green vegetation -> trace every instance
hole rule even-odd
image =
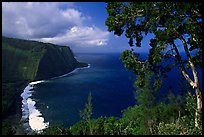
[[[115,35],[121,36],[125,31],[125,35],[129,40],[129,44],[132,50],[127,50],[122,53],[121,58],[126,68],[133,71],[137,77],[135,83],[137,104],[124,110],[121,118],[111,117],[100,117],[96,119],[91,118],[92,114],[91,93],[88,98],[88,102],[80,113],[82,120],[68,128],[63,128],[63,126],[52,125],[41,133],[41,135],[202,135],[202,99],[196,67],[201,67],[202,59],[202,3],[193,2],[195,3],[157,2],[109,2],[107,5],[107,10],[108,16],[106,23],[109,31],[113,31]],[[175,96],[170,89],[163,98],[159,95],[159,91],[162,86],[162,82],[164,78],[164,74],[169,71],[174,67],[179,67],[184,79],[180,84],[184,86],[177,90],[181,90],[183,94]],[[26,79],[33,78],[34,74],[47,75],[45,71],[41,66],[49,64],[48,60],[42,57],[48,56],[51,60],[55,61],[54,57],[58,56],[61,58],[58,52],[52,54],[45,51],[53,51],[58,50],[48,44],[51,48],[49,49],[44,49],[40,50],[46,53],[39,57],[42,58],[39,67],[38,72],[34,71],[26,71],[15,66],[17,72],[22,72],[24,73],[19,73],[14,76],[12,74],[13,79],[17,79],[19,74]],[[154,34],[154,38],[150,40],[150,48],[147,60],[142,60],[139,56],[139,54],[135,52],[135,48],[141,47],[141,42],[144,36],[150,33]],[[9,52],[15,52],[14,56],[18,55],[21,60],[31,53],[27,52],[23,53],[19,50],[10,47],[6,49]],[[179,50],[179,46],[175,41],[181,41],[186,58],[182,57]],[[190,76],[187,70],[192,70],[193,80]],[[10,127],[7,124],[5,132],[10,131]],[[9,68],[7,73],[10,75],[14,72],[9,72],[13,70]],[[9,56],[4,54],[3,57]],[[2,64],[5,65],[5,60]],[[14,60],[16,59],[10,55]],[[64,60],[60,59],[66,64]],[[7,84],[3,86],[6,88]]]
[[[2,122],[2,127],[3,131],[2,129],[2,135],[13,135],[13,132],[11,124],[7,122]]]
[[[71,50],[69,47],[61,46],[57,46],[53,44],[39,42],[35,41],[31,41],[11,38],[7,38],[2,36],[2,57],[3,67],[2,65],[3,71],[3,81],[7,82],[23,80],[31,81],[36,80],[40,80],[49,78],[61,75],[69,72],[73,70],[78,67],[81,67],[86,66],[88,65],[84,63],[80,63],[75,59]]]
[[[73,135],[85,135],[89,134],[100,135],[202,135],[202,99],[196,67],[201,67],[202,59],[202,3],[162,2],[108,2],[106,8],[108,15],[106,22],[109,31],[113,31],[115,35],[121,36],[125,31],[125,35],[129,40],[129,44],[132,50],[127,50],[122,53],[121,59],[128,70],[133,70],[137,77],[135,84],[136,90],[136,99],[138,104],[123,111],[122,119],[113,117],[107,118],[101,117],[97,119],[89,119],[88,125],[86,120],[82,120],[66,130]],[[186,86],[177,90],[182,90],[182,94],[175,96],[169,88],[169,91],[162,99],[158,92],[160,88],[161,88],[165,73],[170,71],[174,67],[179,67],[185,81],[179,84]],[[150,33],[154,34],[154,38],[150,39],[150,48],[147,60],[142,60],[139,56],[135,49],[142,46],[141,42],[144,36]],[[175,41],[181,41],[186,58],[182,57],[179,50],[179,45]],[[88,102],[84,110],[92,110],[87,108],[92,106]],[[187,70],[192,70],[193,80],[190,76]],[[91,114],[90,111],[83,111],[87,114]]]
[[[195,115],[195,127],[200,128],[199,121],[200,113],[202,113],[202,99],[201,92],[199,84],[199,80],[197,72],[196,67],[201,67],[202,59],[202,3],[196,2],[194,3],[178,2],[109,2],[106,7],[108,15],[106,22],[109,31],[113,31],[115,35],[121,36],[125,31],[125,35],[129,40],[129,45],[131,48],[131,50],[127,50],[122,53],[121,58],[124,63],[126,68],[133,71],[138,77],[136,82],[138,87],[142,87],[146,84],[144,82],[147,72],[153,71],[156,77],[162,77],[164,73],[168,72],[174,67],[179,67],[180,71],[185,79],[195,91],[197,103],[197,107]],[[149,33],[153,34],[154,38],[150,39],[149,44],[150,48],[148,55],[148,59],[144,60],[140,58],[138,53],[135,52],[137,48],[142,47],[141,42],[144,36]],[[180,52],[179,46],[183,47],[186,58],[182,57]],[[192,72],[193,78],[191,78],[187,70],[189,70]],[[177,42],[181,42],[181,44]]]
[[[85,124],[89,126],[89,134],[92,135],[93,135],[93,125],[91,121],[92,111],[92,105],[91,101],[92,99],[91,92],[88,97],[88,102],[89,103],[85,104],[85,108],[81,111],[80,112],[80,116],[83,121],[84,119],[84,122],[87,123]]]
[[[9,38],[2,36],[2,117],[4,121],[9,115],[13,115],[21,112],[21,99],[20,95],[25,87],[29,82],[39,80],[46,79],[57,76],[62,75],[71,71],[78,67],[84,67],[88,64],[79,62],[75,59],[71,50],[69,47],[57,46],[53,44],[39,42],[35,41],[31,41],[12,38]],[[5,131],[4,127],[2,127]]]
[[[51,126],[43,131],[41,134],[42,135],[71,135],[70,131],[69,130],[69,129],[62,128],[64,127],[61,125],[54,125],[52,126]],[[38,135],[38,133],[33,133],[33,135]]]
[[[180,96],[174,96],[170,90],[160,101],[156,100],[158,90],[162,87],[162,83],[160,79],[152,81],[152,73],[149,73],[145,80],[145,87],[138,87],[136,82],[135,85],[137,88],[136,93],[136,97],[138,104],[132,107],[128,107],[128,108],[122,111],[123,114],[121,118],[113,117],[105,118],[107,117],[100,117],[96,119],[91,118],[92,112],[91,93],[88,98],[88,102],[85,107],[80,113],[81,117],[81,121],[68,128],[64,128],[59,126],[61,132],[60,133],[57,131],[56,133],[60,134],[65,135],[202,135],[202,127],[196,128],[194,125],[194,117],[196,110],[196,96],[190,93],[194,90],[190,86],[186,86],[187,82],[183,81],[180,91],[187,87],[189,92],[187,94]],[[51,129],[47,129],[41,134],[53,135],[52,127],[51,125]],[[199,117],[199,122],[201,122],[203,118]]]
[[[8,82],[6,81],[13,82],[10,80],[16,81],[24,79],[27,80],[33,80],[35,77],[39,62],[42,56],[43,52],[33,52],[31,49],[25,50],[21,48],[16,48],[15,46],[15,42],[14,44],[6,38],[2,37],[3,41],[2,42],[2,53],[3,71],[3,81]]]
[[[83,117],[79,122],[68,128],[63,128],[62,126],[52,125],[43,131],[42,135],[57,135],[55,134],[62,135],[202,135],[202,127],[198,128],[194,127],[194,117],[196,110],[195,108],[196,104],[196,97],[189,92],[189,93],[184,96],[174,96],[169,93],[163,101],[159,102],[156,101],[154,105],[149,105],[148,102],[140,102],[136,105],[128,108],[124,110],[121,118],[113,117],[100,117],[96,119],[90,118],[92,111],[90,99],[90,94],[89,97],[88,102],[85,106],[83,113]],[[152,88],[152,84],[146,84],[150,89]],[[181,97],[184,101],[178,103]],[[145,98],[145,99],[150,98],[148,94]],[[167,101],[168,99],[169,103],[164,103],[164,100]],[[140,92],[139,96],[144,93]],[[202,118],[199,118],[201,123]],[[150,82],[148,79],[146,83]]]

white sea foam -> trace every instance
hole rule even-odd
[[[44,122],[44,118],[40,116],[42,115],[39,110],[37,110],[35,106],[36,102],[29,98],[27,100],[29,111],[29,124],[31,128],[32,129],[36,131],[41,131],[43,129],[47,128],[49,124],[49,122],[44,123],[46,122]]]
[[[72,71],[60,76],[54,77],[50,79],[53,79],[65,77],[71,74],[76,72],[81,69],[88,68],[90,68],[90,64],[87,65],[89,66],[85,67],[77,68]]]
[[[35,85],[46,81],[43,80],[42,81],[38,81],[30,82],[25,88],[21,96],[23,98],[22,103],[22,119],[25,123],[23,124],[27,132],[28,131],[30,134],[31,130],[35,131],[39,133],[43,131],[42,130],[48,127],[49,126],[49,122],[44,122],[44,118],[42,116],[41,112],[38,110],[37,110],[35,106],[36,102],[30,98],[32,96],[34,84]],[[64,77],[68,75],[76,72],[80,69],[86,68],[90,68],[90,64],[89,63],[87,67],[79,68],[76,69],[70,72],[60,76],[52,78],[51,79],[59,78]],[[49,108],[48,105],[47,108]]]
[[[33,85],[44,82],[46,81],[43,80],[39,81],[35,81],[28,84]]]
[[[24,90],[24,91],[21,95],[22,99],[23,97],[22,104],[22,119],[25,123],[24,125],[26,130],[29,132],[30,132],[30,130],[36,131],[36,132],[40,133],[41,131],[49,126],[49,122],[44,122],[44,118],[40,116],[42,115],[39,110],[37,110],[35,106],[36,102],[30,98],[32,95],[33,91],[33,87],[34,85],[45,81],[36,81],[28,84]],[[28,126],[29,124],[29,128]]]
[[[87,67],[84,68],[90,68],[91,65],[89,63]]]

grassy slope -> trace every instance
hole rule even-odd
[[[11,38],[7,38],[2,36],[2,118],[5,119],[9,117],[9,115],[13,115],[19,113],[21,105],[21,99],[20,95],[23,89],[28,82],[52,77],[64,74],[78,67],[86,66],[87,64],[80,63],[73,57],[73,53],[71,52],[70,48],[66,47],[58,46],[51,44],[33,41],[23,40]]]
[[[42,49],[40,52],[39,47],[35,46],[36,43],[28,44],[29,42],[28,41],[24,41],[13,39],[3,38],[2,36],[2,111],[3,117],[6,117],[11,112],[15,112],[15,110],[13,107],[16,101],[16,96],[19,95],[19,88],[29,81],[33,80],[34,79],[37,72],[38,66],[38,65],[43,54],[43,53]]]

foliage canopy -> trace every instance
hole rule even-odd
[[[136,74],[139,78],[137,79],[140,80],[139,84],[143,87],[144,83],[142,80],[145,76],[147,68],[153,71],[158,74],[170,71],[172,67],[176,66],[180,66],[185,72],[189,67],[189,60],[195,65],[201,65],[202,59],[202,3],[194,2],[195,3],[173,2],[112,2],[108,2],[106,9],[107,9],[108,17],[106,21],[107,26],[109,31],[113,31],[115,35],[121,36],[124,32],[129,41],[129,45],[132,49],[124,51],[121,57],[125,64],[128,69],[133,69]],[[155,37],[151,39],[149,44],[150,48],[147,60],[143,60],[139,58],[139,54],[135,52],[137,47],[142,47],[141,42],[147,33],[152,33]],[[179,45],[175,42],[180,40],[183,44],[187,58],[182,58],[182,57],[178,49]],[[193,54],[189,55],[191,51]]]

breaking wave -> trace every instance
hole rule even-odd
[[[32,99],[31,98],[33,91],[34,93],[33,89],[34,85],[44,82],[45,81],[35,81],[37,82],[32,82],[28,84],[21,95],[22,99],[23,97],[22,104],[22,121],[24,122],[24,126],[25,130],[29,133],[32,133],[32,131],[35,131],[39,133],[43,131],[42,130],[48,127],[49,126],[49,122],[44,122],[44,118],[42,116],[41,112],[38,110],[37,110],[35,106],[36,102]]]
[[[22,99],[23,97],[22,104],[22,119],[24,127],[28,134],[30,134],[34,131],[38,132],[36,133],[40,133],[44,130],[42,129],[48,128],[49,124],[49,122],[45,122],[43,116],[42,118],[42,113],[37,109],[36,108],[35,104],[37,103],[31,98],[32,94],[34,91],[33,89],[34,85],[44,82],[46,81],[44,80],[40,80],[42,81],[35,81],[28,84],[21,95]],[[80,69],[86,68],[90,68],[90,64],[89,63],[87,67],[79,68],[77,68],[74,70],[70,72],[60,76],[51,78],[52,79],[54,79],[64,77],[71,74],[76,72]],[[48,109],[48,106],[47,107]]]

